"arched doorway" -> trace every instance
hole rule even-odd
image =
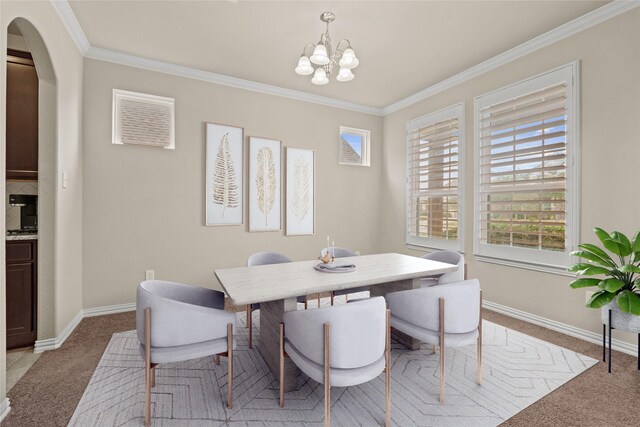
[[[55,237],[55,225],[56,137],[57,80],[49,53],[40,34],[28,20],[21,18],[16,18],[9,24],[7,37],[9,50],[28,51],[33,59],[37,75],[38,85],[37,115],[38,164],[37,181],[28,182],[30,186],[37,188],[38,197],[37,212],[37,255],[37,307],[35,312],[37,333],[36,348],[39,341],[48,340],[55,337],[55,277],[54,273]],[[7,191],[12,183],[5,182]],[[20,184],[19,179],[12,184]],[[1,171],[4,179],[5,171]],[[11,107],[7,103],[7,110]]]

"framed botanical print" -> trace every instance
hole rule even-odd
[[[281,230],[281,141],[258,137],[249,137],[249,231],[276,231]]]
[[[314,234],[315,220],[315,177],[314,150],[286,147],[286,236],[301,235],[310,235]]]
[[[243,128],[211,123],[206,123],[206,191],[206,226],[221,225],[243,225],[243,137]]]

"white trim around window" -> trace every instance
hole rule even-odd
[[[474,103],[474,157],[475,163],[474,186],[474,254],[478,260],[548,272],[566,273],[566,268],[572,261],[570,253],[579,243],[579,104],[579,63],[577,61],[475,98]],[[518,228],[520,224],[537,224],[537,231]],[[494,224],[507,223],[506,231],[495,231]],[[550,225],[559,225],[564,228],[564,240],[558,234],[558,230]],[[562,122],[565,127],[555,125]]]
[[[407,122],[406,159],[405,239],[405,243],[409,247],[428,249],[464,251],[464,180],[465,106],[463,102]],[[435,232],[432,225],[424,225],[418,217],[421,203],[446,212],[440,219],[441,224]],[[433,185],[429,185],[429,178],[441,174]],[[436,164],[429,162],[429,155],[433,155],[438,159]],[[427,202],[421,202],[419,198],[424,198]],[[422,152],[416,157],[416,151]]]

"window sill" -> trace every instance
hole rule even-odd
[[[466,252],[462,251],[461,251],[457,249],[453,249],[433,246],[422,245],[418,245],[409,243],[405,243],[405,247],[408,249],[414,250],[426,253],[429,253],[437,251],[450,250],[463,254]]]
[[[575,273],[568,272],[565,267],[561,267],[550,265],[540,264],[536,264],[513,260],[505,260],[507,259],[489,257],[475,254],[474,257],[476,261],[500,265],[517,268],[540,272],[570,277],[577,277]]]

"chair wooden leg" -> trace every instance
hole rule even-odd
[[[436,353],[437,351],[437,346],[435,343],[433,346],[433,353]]]
[[[253,333],[252,322],[252,314],[253,308],[252,310],[251,305],[248,305],[249,308],[247,312],[247,322],[249,330],[249,349],[252,349],[252,337]]]
[[[307,310],[308,308],[308,296],[306,296],[305,299],[304,305],[304,309]]]
[[[321,302],[321,296],[319,292],[317,295],[317,304],[318,308],[320,308]]]
[[[334,293],[332,290],[330,293],[330,305],[333,306],[334,304]]]
[[[391,363],[390,350],[391,346],[390,337],[390,311],[388,308],[386,311],[386,325],[385,354],[385,426],[390,427],[391,396]]]
[[[445,327],[444,323],[445,313],[445,302],[444,298],[439,298],[439,334],[440,356],[440,404],[444,403],[444,390],[445,360],[445,350],[444,346],[445,336]]]
[[[477,376],[476,380],[479,385],[482,383],[482,376],[483,378],[482,369],[482,299],[483,301],[482,294],[482,290],[480,290],[480,311],[478,329],[477,352]]]
[[[151,349],[150,351],[151,343],[151,309],[147,307],[144,311],[145,317],[145,425],[146,427],[150,426],[151,408]]]
[[[214,362],[216,365],[220,365],[220,355],[216,354],[215,356],[214,354]]]
[[[325,427],[330,427],[330,323],[324,323],[324,384],[325,398],[324,396]]]
[[[249,325],[251,314],[251,305],[249,304],[247,304],[245,309],[246,313],[246,322],[245,327],[248,328],[250,327],[250,323]]]
[[[284,361],[284,323],[280,323],[280,331],[279,354],[279,398],[280,408],[284,407],[284,382],[285,378]]]
[[[227,346],[228,364],[228,389],[227,406],[229,409],[233,408],[233,345],[233,324],[229,323],[227,326]]]

